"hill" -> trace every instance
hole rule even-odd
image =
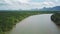
[[[39,10],[43,11],[60,11],[60,6],[54,6],[56,7],[49,8],[43,7],[45,8]]]

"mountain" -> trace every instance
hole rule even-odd
[[[49,8],[43,7],[45,8],[39,10],[43,11],[60,11],[60,6],[54,6],[56,7]]]

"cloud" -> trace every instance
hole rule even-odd
[[[53,2],[44,2],[42,3],[48,6],[54,6],[56,4]]]
[[[30,0],[18,0],[19,2],[24,3],[29,3]]]
[[[33,1],[31,0],[1,0],[0,2],[0,8],[2,5],[1,4],[3,4],[3,7],[9,9],[16,9],[14,10],[19,9],[24,9],[22,10],[26,9],[30,9],[35,8],[33,9],[37,8],[50,7],[56,6],[60,5],[60,0],[46,0],[42,2],[41,1],[39,2],[34,2],[34,0]],[[38,0],[36,0],[36,1],[37,1]],[[31,1],[32,1],[32,2],[31,3]]]
[[[49,2],[45,1],[43,2],[32,2],[28,4],[30,4],[32,8],[40,8],[47,7],[51,7],[55,6],[55,3],[54,2],[50,2],[49,0]]]

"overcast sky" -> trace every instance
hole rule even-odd
[[[38,8],[49,7],[60,6],[60,0],[0,0],[0,10],[3,10],[1,9],[5,10],[10,9],[10,10],[14,10],[23,9],[23,10],[28,9],[33,9]]]

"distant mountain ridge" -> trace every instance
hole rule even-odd
[[[43,7],[45,8],[39,10],[43,11],[60,11],[60,6],[56,6],[56,7],[49,8]]]

